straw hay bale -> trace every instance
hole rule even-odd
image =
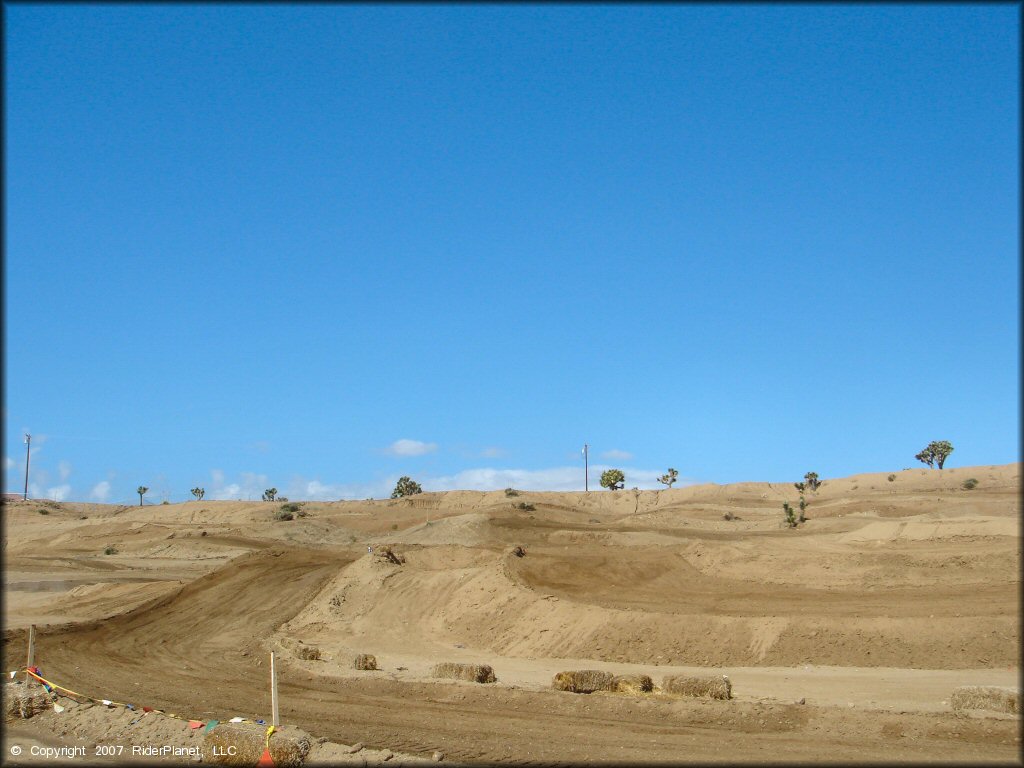
[[[321,654],[320,649],[316,646],[299,646],[297,649],[297,657],[301,660],[321,660]]]
[[[436,677],[470,681],[480,683],[492,683],[496,680],[492,667],[488,665],[475,665],[447,662],[435,665],[432,669],[431,676]]]
[[[616,676],[613,681],[613,690],[621,693],[632,694],[647,693],[653,691],[653,682],[650,676],[644,675],[628,675],[626,676]]]
[[[219,764],[253,766],[258,762],[266,745],[266,729],[257,725],[244,723],[234,724],[221,723],[204,736],[203,751],[207,758]],[[288,768],[302,765],[310,749],[312,741],[308,733],[292,726],[281,726],[270,737],[269,748],[274,764],[280,768]],[[230,747],[234,747],[235,754],[228,754]],[[217,748],[216,757],[213,748]]]
[[[684,696],[718,699],[731,699],[731,684],[727,677],[671,676],[666,676],[663,680],[661,688],[664,692]]]
[[[576,693],[591,693],[597,691],[605,691],[614,690],[614,685],[615,676],[608,672],[596,670],[577,670],[556,673],[553,680],[552,687],[556,690],[566,691]]]
[[[955,712],[972,709],[985,710],[1015,714],[1020,713],[1020,689],[1012,687],[984,686],[963,686],[955,689],[951,695],[950,704]]]
[[[48,709],[52,706],[48,697],[41,687],[33,683],[28,686],[22,684],[10,683],[4,686],[3,697],[5,719],[23,718],[27,719]]]
[[[354,668],[358,670],[376,670],[378,669],[376,657],[374,655],[366,654],[360,654],[355,657],[354,664]]]

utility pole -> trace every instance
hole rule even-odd
[[[588,466],[588,449],[589,447],[586,443],[584,446],[583,453],[585,461],[585,492],[589,492],[588,481],[589,477]]]
[[[29,473],[30,447],[31,435],[27,433],[25,434],[26,452],[26,464],[25,483],[23,500],[27,500]]]

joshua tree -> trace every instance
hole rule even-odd
[[[205,489],[198,487],[191,489],[191,494],[195,497],[197,501],[202,499],[205,494]]]
[[[140,506],[144,506],[143,496],[148,492],[149,488],[141,485],[137,488],[137,492],[140,497]]]
[[[818,479],[817,473],[813,472],[807,472],[804,477],[806,481],[794,483],[794,487],[803,494],[805,490],[809,490],[815,493],[824,482]]]
[[[610,469],[603,472],[600,479],[600,485],[611,490],[617,490],[624,488],[625,475],[620,469]]]
[[[420,485],[407,476],[402,476],[397,482],[391,497],[393,499],[422,493],[422,489]]]
[[[262,497],[263,501],[275,501],[277,490],[276,488],[270,488],[265,490]]]
[[[666,474],[657,478],[660,483],[664,484],[670,489],[672,485],[678,478],[678,471],[672,468],[669,468]]]
[[[941,471],[945,461],[954,449],[952,445],[949,441],[931,441],[927,447],[915,456],[916,459],[926,464],[931,468],[935,463]]]

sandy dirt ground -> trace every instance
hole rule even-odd
[[[439,750],[447,761],[531,764],[578,762],[1020,762],[1020,716],[986,711],[953,712],[949,696],[961,685],[1020,686],[1020,464],[935,470],[918,469],[827,480],[809,499],[808,521],[794,530],[782,526],[782,503],[798,500],[792,484],[751,483],[694,486],[663,491],[430,493],[400,500],[302,503],[294,520],[275,520],[281,503],[208,501],[138,507],[28,501],[4,504],[4,670],[25,666],[27,626],[36,624],[36,662],[47,678],[86,695],[174,711],[198,719],[270,716],[269,651],[278,656],[281,720],[321,738],[428,758]],[[575,694],[551,690],[555,672],[594,668],[618,674],[729,676],[734,698],[724,701],[649,694]],[[75,735],[54,712],[7,724],[6,743],[76,744]],[[430,677],[438,661],[492,665],[498,682],[478,684]],[[354,670],[353,657],[374,653],[379,671]],[[388,545],[400,563],[380,556]]]

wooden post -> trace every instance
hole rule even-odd
[[[27,656],[26,668],[31,668],[34,664],[35,640],[35,625],[33,624],[29,626]],[[32,679],[28,672],[26,670],[25,680],[27,685]]]
[[[271,672],[271,687],[272,709],[272,725],[278,728],[280,725],[277,680],[275,658],[275,653],[271,652],[270,666]]]

